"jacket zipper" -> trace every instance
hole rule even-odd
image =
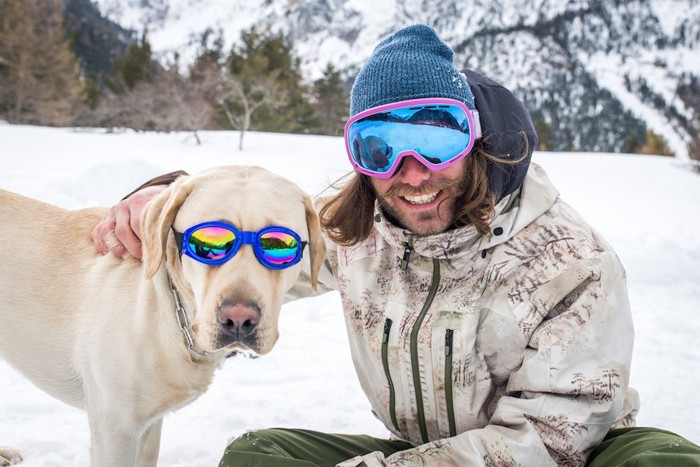
[[[447,412],[450,435],[450,437],[456,436],[456,428],[453,401],[452,355],[453,347],[453,329],[447,329],[445,336],[445,393],[447,408]]]
[[[408,233],[407,237],[408,237],[404,252],[403,257],[400,263],[400,267],[402,270],[406,270],[408,266],[410,255],[412,251],[413,245],[413,235]]]
[[[428,296],[418,317],[411,331],[411,339],[410,344],[413,379],[416,397],[417,411],[417,415],[422,439],[424,443],[429,442],[427,432],[420,380],[418,358],[418,335],[424,318],[432,303],[437,292],[440,279],[440,270],[439,259],[433,258],[433,272],[431,285]]]
[[[391,420],[394,427],[398,432],[398,426],[396,417],[395,398],[395,390],[389,369],[388,354],[388,345],[390,332],[392,324],[392,319],[387,318],[385,322],[382,342],[381,357],[385,374],[389,387],[389,407]]]

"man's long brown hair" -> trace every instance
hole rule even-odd
[[[321,225],[331,240],[340,245],[349,246],[360,242],[369,236],[372,228],[376,194],[368,176],[356,172],[347,183],[338,186],[338,181],[330,188],[337,188],[338,192],[328,198],[319,212]],[[505,161],[486,152],[479,142],[466,158],[465,178],[461,200],[457,202],[457,210],[455,218],[455,226],[473,224],[481,235],[485,235],[489,230],[489,224],[497,199],[495,194],[489,191],[488,162],[511,164],[516,163],[523,159]]]

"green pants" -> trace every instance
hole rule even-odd
[[[386,457],[395,452],[411,448],[411,445],[405,442],[378,439],[363,435],[342,435],[322,433],[307,430],[274,428],[247,433],[232,441],[226,449],[218,467],[333,467],[339,462],[374,451],[383,451]],[[700,467],[700,447],[670,432],[652,428],[625,428],[610,431],[602,443],[590,456],[587,466],[593,467]]]
[[[673,433],[654,428],[639,427],[611,430],[600,445],[593,452],[589,457],[587,465],[593,467],[653,467],[657,466],[680,467],[700,467],[700,447]]]

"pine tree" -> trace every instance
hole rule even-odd
[[[686,130],[689,135],[689,141],[687,144],[688,155],[694,161],[696,169],[700,167],[699,163],[700,159],[700,77],[687,73],[683,73],[679,76],[676,94],[679,96],[690,115],[686,126]]]
[[[241,46],[234,46],[227,60],[228,65],[225,75],[230,91],[224,101],[228,118],[233,118],[232,126],[243,131],[250,129],[266,131],[304,133],[312,132],[318,125],[313,107],[308,99],[308,90],[302,83],[299,59],[293,55],[291,43],[280,34],[258,33],[256,28],[241,33]]]
[[[332,64],[329,62],[323,72],[323,77],[314,82],[314,87],[316,102],[316,111],[320,122],[324,122],[319,126],[319,133],[334,136],[342,135],[344,123],[348,112],[349,104],[349,97],[344,88],[340,72],[336,70]]]
[[[646,143],[642,146],[636,152],[641,154],[645,154],[669,156],[673,156],[673,154],[669,148],[665,139],[651,130],[647,130],[646,135]]]
[[[152,51],[151,46],[147,38],[147,34],[144,30],[140,42],[131,44],[125,56],[117,62],[116,68],[120,81],[114,88],[116,92],[127,92],[135,87],[139,82],[152,80],[156,74],[155,65],[152,56]]]
[[[64,125],[71,122],[82,97],[83,86],[77,65],[63,27],[62,1],[58,0],[0,0],[0,110],[10,122],[52,125]]]
[[[545,151],[552,150],[555,144],[552,133],[552,129],[545,120],[544,118],[541,117],[533,119],[533,123],[538,137],[538,146],[535,150]]]

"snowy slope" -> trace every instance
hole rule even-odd
[[[569,202],[614,246],[626,269],[636,334],[631,383],[640,393],[643,406],[637,422],[678,432],[696,442],[700,442],[700,427],[697,422],[697,388],[700,384],[700,354],[697,343],[700,327],[696,312],[700,307],[700,220],[696,214],[700,190],[700,176],[685,169],[675,159],[651,156],[542,152],[534,155]],[[335,292],[285,305],[280,316],[280,341],[271,353],[258,359],[232,358],[217,373],[210,390],[194,403],[165,418],[160,465],[166,467],[214,467],[229,438],[250,429],[274,426],[291,426],[327,431],[387,436],[387,430],[374,418],[358,384],[350,361],[339,296]],[[1,152],[0,189],[8,189],[71,209],[95,205],[111,205],[147,178],[178,168],[193,172],[224,164],[257,164],[288,177],[315,195],[349,169],[341,138],[259,133],[248,134],[244,152],[237,151],[237,132],[203,133],[204,144],[198,147],[190,134],[121,133],[0,125]],[[0,444],[23,448],[26,458],[25,467],[86,466],[89,462],[89,432],[85,415],[43,394],[4,362],[0,361]]]

